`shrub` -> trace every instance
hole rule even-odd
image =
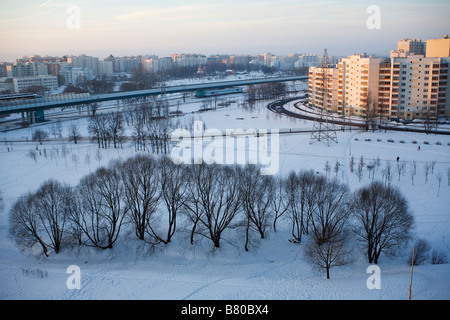
[[[428,242],[426,240],[422,239],[418,239],[414,244],[414,265],[421,265],[428,260],[429,256],[430,246]],[[408,264],[411,265],[412,260],[411,262],[412,257],[408,257]]]
[[[431,263],[434,264],[444,264],[448,263],[448,261],[447,256],[445,252],[434,249],[431,254]]]

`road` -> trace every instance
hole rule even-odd
[[[314,113],[303,110],[306,113],[310,113],[311,115],[307,115],[293,112],[288,110],[284,107],[287,103],[298,100],[304,100],[307,96],[303,96],[299,97],[296,97],[274,101],[268,105],[268,109],[272,111],[277,113],[281,113],[291,117],[313,121],[320,120]],[[351,120],[346,118],[345,123],[342,119],[331,117],[333,118],[328,118],[328,122],[331,123],[342,126],[343,129],[348,126],[348,127],[352,127],[367,128],[366,124],[362,122],[351,122]],[[427,133],[426,129],[416,128],[411,128],[397,126],[383,125],[378,125],[378,130],[386,130],[399,131],[410,132]],[[431,132],[427,132],[434,134],[450,135],[450,131],[442,130],[434,130]],[[322,120],[324,123],[325,119]]]

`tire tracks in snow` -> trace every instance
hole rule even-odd
[[[209,287],[217,283],[227,279],[228,279],[232,278],[228,276],[229,277],[226,277],[220,278],[214,281],[208,283],[200,287],[193,291],[182,299],[183,300],[187,300],[194,295],[198,293],[204,289]]]

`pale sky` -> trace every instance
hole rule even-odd
[[[283,55],[295,52],[321,54],[326,47],[330,55],[340,56],[364,52],[377,55],[389,55],[389,51],[396,48],[397,40],[404,38],[420,38],[424,40],[441,37],[445,34],[450,34],[450,0],[415,1],[355,0],[342,1],[264,0],[196,0],[192,1],[170,0],[81,0],[77,1],[63,0],[0,0],[0,61],[14,61],[16,57],[39,55],[89,54],[102,58],[112,54],[116,56],[154,54],[165,57],[172,53],[233,54],[262,54],[266,52]],[[369,5],[376,5],[380,10],[380,29],[369,29],[366,24],[374,12],[367,12]]]

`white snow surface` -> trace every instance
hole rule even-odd
[[[406,248],[396,257],[382,255],[378,264],[381,272],[381,289],[369,289],[366,283],[371,274],[366,271],[370,265],[361,249],[355,246],[352,263],[331,269],[331,279],[326,279],[325,271],[314,269],[304,258],[304,244],[290,244],[290,223],[287,216],[279,222],[277,232],[269,231],[267,237],[245,252],[243,234],[235,230],[226,230],[220,248],[213,251],[211,241],[197,237],[195,245],[189,244],[189,232],[183,229],[182,216],[172,242],[152,249],[133,240],[133,235],[123,233],[112,250],[98,250],[85,247],[78,249],[66,249],[47,258],[20,251],[8,235],[8,216],[10,208],[19,196],[29,191],[35,191],[45,180],[53,178],[75,186],[81,177],[116,158],[126,159],[136,154],[131,143],[127,143],[123,149],[102,149],[103,160],[95,160],[96,144],[83,139],[78,145],[62,140],[51,140],[38,147],[41,152],[36,163],[25,154],[37,145],[31,141],[31,133],[37,127],[50,130],[51,122],[22,129],[0,133],[0,146],[0,187],[4,200],[4,207],[0,214],[0,299],[86,299],[255,300],[354,299],[363,300],[381,299],[408,300],[411,267],[405,262],[411,253],[411,246]],[[366,169],[361,181],[347,168],[351,154],[357,162],[362,155],[367,163],[380,156],[383,165],[375,174],[375,179],[381,179],[385,161],[390,160],[393,165],[392,185],[398,186],[407,199],[415,220],[415,237],[427,240],[433,249],[438,249],[450,256],[450,187],[447,182],[447,171],[450,166],[450,136],[395,132],[363,132],[354,130],[337,133],[338,143],[327,147],[320,142],[310,144],[310,133],[280,134],[279,175],[285,175],[292,170],[311,169],[323,173],[326,161],[333,167],[337,160],[342,166],[337,178],[354,190],[371,182]],[[245,110],[235,102],[228,108],[182,116],[180,120],[202,120],[207,128],[228,129],[312,129],[312,122],[287,117],[270,112],[264,102]],[[450,264],[435,265],[428,263],[414,267],[412,299],[446,300],[450,298]],[[81,271],[81,289],[69,289],[66,284],[70,274],[65,272],[70,265],[78,265]],[[76,120],[63,119],[64,135],[72,122],[78,122],[83,136],[87,136],[87,117]],[[406,173],[398,178],[395,167],[396,157],[408,162]],[[426,184],[423,167],[425,163],[436,160],[436,165]],[[184,112],[196,111],[201,103],[197,101],[180,107]],[[412,186],[410,174],[412,160],[417,161],[417,173]],[[61,154],[61,145],[66,145],[70,152],[64,160]],[[440,171],[443,177],[438,196],[438,182],[436,176]],[[60,150],[59,156],[55,156],[56,149]]]

